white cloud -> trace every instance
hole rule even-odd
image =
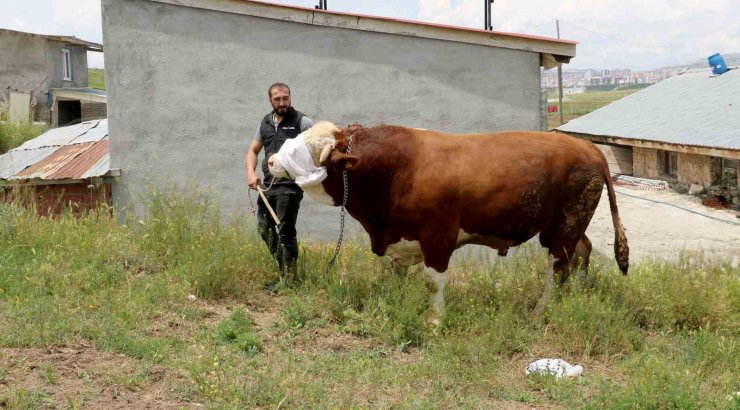
[[[62,26],[74,26],[83,29],[92,30],[101,28],[101,0],[54,0],[51,4],[51,8],[53,16],[54,22]]]
[[[571,66],[576,67],[649,69],[667,65],[676,65],[694,62],[716,52],[740,52],[740,0],[719,0],[708,2],[699,2],[692,0],[531,0],[525,1],[497,0],[493,6],[493,30],[518,33],[542,35],[556,37],[555,20],[561,20],[561,37],[579,42],[576,58],[572,60]],[[483,3],[478,0],[463,0],[456,5],[450,0],[418,0],[420,20],[438,23],[478,28],[483,28]]]

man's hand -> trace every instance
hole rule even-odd
[[[257,189],[261,182],[255,171],[257,163],[257,157],[263,146],[261,142],[254,140],[251,143],[246,155],[246,163],[247,183],[250,189]]]
[[[254,172],[250,172],[248,175],[247,181],[249,188],[254,189],[256,190],[257,188],[261,183],[261,181],[259,177]]]

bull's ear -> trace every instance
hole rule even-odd
[[[330,161],[332,165],[338,168],[343,169],[351,169],[359,160],[359,158],[355,156],[349,155],[337,151],[331,156]]]
[[[331,152],[333,148],[330,144],[326,144],[323,148],[320,154],[319,161],[319,165],[323,165],[326,160],[328,159]]]

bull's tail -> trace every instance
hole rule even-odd
[[[615,193],[608,166],[605,160],[605,182],[607,186],[609,200],[612,219],[615,231],[615,239],[614,243],[615,257],[622,273],[626,275],[629,267],[629,248],[627,239],[625,234],[625,230],[621,222],[618,212]]]

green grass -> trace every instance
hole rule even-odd
[[[521,252],[492,261],[471,257],[453,267],[446,295],[447,310],[440,327],[429,325],[428,283],[421,271],[412,269],[405,275],[394,274],[385,260],[374,257],[361,239],[346,244],[336,268],[324,277],[321,272],[332,250],[329,244],[303,244],[298,275],[273,294],[263,289],[277,278],[271,259],[249,219],[234,219],[225,224],[210,195],[171,189],[150,191],[148,218],[129,217],[123,225],[116,224],[106,208],[81,217],[40,218],[13,203],[0,206],[0,348],[68,345],[82,340],[102,351],[123,355],[136,364],[136,373],[112,375],[107,384],[134,391],[159,386],[151,367],[161,367],[170,376],[177,401],[200,403],[208,408],[299,407],[322,408],[503,408],[515,406],[566,408],[738,408],[740,401],[726,398],[740,387],[740,272],[726,261],[688,253],[675,262],[650,260],[635,264],[627,278],[621,275],[612,259],[593,259],[587,280],[572,279],[556,293],[541,319],[530,316],[544,285],[545,252],[536,246],[524,246]],[[42,387],[16,386],[1,372],[6,388],[0,385],[0,407],[36,408],[49,405],[51,390],[64,384],[64,370],[56,363],[41,366]],[[526,377],[522,371],[528,362],[543,357],[561,357],[586,368],[583,377],[558,381],[545,377]]]
[[[583,93],[567,95],[563,97],[563,116],[565,122],[589,113],[622,98],[640,91],[640,89],[630,88],[621,89],[606,91],[590,91]],[[554,128],[560,125],[560,113],[547,113],[548,129]],[[557,90],[548,90],[548,99],[554,99],[547,104],[549,105],[558,105],[557,98]]]
[[[95,89],[106,90],[105,82],[104,69],[96,69],[92,68],[88,70],[88,86]]]
[[[23,144],[26,141],[34,138],[40,135],[48,129],[46,125],[39,125],[28,122],[29,123],[15,123],[5,122],[0,119],[0,155]]]

